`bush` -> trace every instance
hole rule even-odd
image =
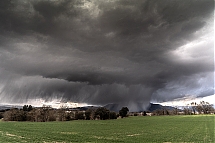
[[[93,108],[88,108],[85,113],[85,116],[86,120],[94,120],[95,119],[95,115],[96,109],[92,107]]]
[[[26,113],[25,111],[20,110],[16,108],[14,108],[10,109],[9,111],[7,111],[3,114],[4,120],[5,121],[26,121],[27,118]]]
[[[143,116],[147,116],[146,111],[144,111],[143,114]]]
[[[33,110],[27,113],[27,119],[25,120],[33,122],[38,121],[36,120],[37,114],[36,113],[36,109],[33,109]]]
[[[114,112],[110,112],[110,119],[117,119],[117,114]]]
[[[48,121],[56,121],[56,111],[55,110],[51,110],[49,113],[49,116]]]
[[[3,117],[3,114],[5,113],[1,112],[0,113],[0,119],[4,118]]]
[[[76,112],[75,115],[75,119],[78,120],[84,120],[85,119],[85,115],[84,112]]]
[[[123,119],[123,117],[127,117],[127,112],[128,114],[129,110],[127,107],[122,107],[122,108],[119,112],[120,115]]]
[[[97,108],[97,110],[95,112],[95,117],[100,119],[103,120],[110,119],[109,115],[110,117],[110,111],[107,109],[103,107],[101,107]]]

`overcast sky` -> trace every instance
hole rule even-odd
[[[63,101],[69,101],[100,105],[104,105],[110,103],[117,103],[121,105],[126,105],[135,110],[137,104],[141,104],[144,109],[150,101],[158,102],[169,101],[187,96],[202,97],[214,94],[214,0],[208,0],[107,0],[14,0],[0,0],[0,103],[24,103],[31,99],[36,99],[41,98],[45,100],[50,101],[57,98]]]

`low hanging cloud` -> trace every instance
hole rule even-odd
[[[37,99],[41,98],[45,100],[50,101],[56,98],[66,101],[80,102],[84,103],[102,105],[110,103],[116,103],[124,106],[128,106],[134,110],[138,108],[146,109],[150,101],[160,102],[165,101],[169,101],[189,95],[199,97],[208,96],[214,94],[214,5],[213,0],[197,1],[193,0],[185,1],[178,0],[174,1],[163,0],[157,1],[146,0],[142,1],[116,0],[104,1],[90,0],[86,1],[82,0],[63,0],[59,1],[51,0],[22,0],[18,1],[12,0],[0,0],[0,102],[14,103],[19,102],[26,102],[30,99]]]

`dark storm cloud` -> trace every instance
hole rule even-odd
[[[26,100],[34,98],[43,98],[50,101],[54,98],[60,98],[66,100],[96,104],[119,103],[122,105],[129,105],[133,110],[137,110],[140,104],[145,103],[142,107],[144,109],[150,100],[165,101],[188,95],[203,96],[207,96],[213,94],[214,90],[213,85],[214,61],[213,57],[213,23],[214,1],[210,0],[169,1],[165,0],[160,1],[144,0],[146,1],[113,0],[107,1],[85,0],[64,0],[60,1],[54,0],[36,1],[32,0],[28,1],[21,0],[17,1],[10,0],[1,0],[0,5],[0,75],[1,79],[0,81],[1,101],[7,101]],[[138,107],[134,104],[138,103]]]

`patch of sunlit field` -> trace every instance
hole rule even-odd
[[[214,124],[215,120],[214,115],[196,115],[190,116],[185,116],[137,116],[114,120],[77,120],[65,122],[8,122],[0,121],[0,142],[4,143],[9,142],[35,142],[52,143],[59,142],[57,143],[74,142],[78,142],[85,143],[83,142],[110,143],[118,142],[127,143],[135,142],[138,143],[148,143],[153,142],[158,143],[169,142],[183,142],[204,143],[215,142],[214,137]]]

